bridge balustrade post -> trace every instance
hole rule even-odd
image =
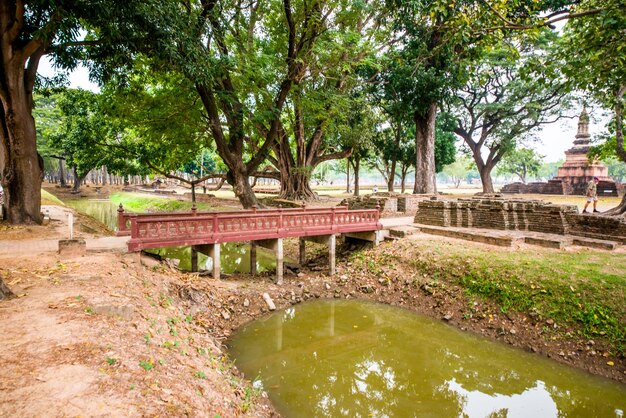
[[[217,235],[218,233],[218,218],[219,214],[217,213],[212,214],[213,217],[212,222],[212,228],[213,236]]]
[[[138,218],[131,218],[131,238],[137,238],[139,237],[138,228]]]
[[[278,211],[279,212],[278,227],[277,231],[279,235],[283,229],[283,212],[282,205],[280,205]]]
[[[331,231],[334,232],[337,230],[336,222],[336,213],[335,215],[336,209],[337,208],[333,207],[331,209]]]
[[[126,229],[126,224],[124,220],[124,209],[122,204],[120,202],[118,209],[117,208],[118,216],[118,232],[121,232]]]

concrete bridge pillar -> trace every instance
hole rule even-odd
[[[325,244],[328,246],[329,254],[329,274],[334,275],[336,271],[336,235],[333,234],[329,235],[311,236],[305,237],[301,237],[299,241],[299,261],[301,266],[305,265],[306,261],[306,257],[305,253],[306,249],[306,241],[308,241],[320,244]]]
[[[191,272],[198,272],[198,251],[212,258],[213,264],[213,269],[212,271],[214,279],[220,279],[220,244],[218,243],[213,244],[195,245],[191,247]]]
[[[252,275],[256,275],[257,273],[257,245],[255,241],[250,242],[250,274]]]
[[[275,252],[276,258],[276,278],[275,282],[279,285],[283,283],[283,268],[284,264],[283,249],[283,241],[282,237],[277,239],[273,239],[254,241],[255,245],[261,246],[261,247],[269,249]],[[256,253],[255,256],[256,259]]]

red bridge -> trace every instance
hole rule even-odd
[[[121,204],[118,213],[118,235],[131,235],[128,245],[129,251],[138,251],[143,249],[176,246],[192,246],[192,270],[197,271],[197,251],[205,253],[213,258],[213,277],[219,277],[219,243],[251,241],[251,270],[253,274],[256,267],[256,244],[276,251],[278,283],[282,282],[282,238],[300,237],[300,262],[304,265],[304,256],[305,240],[329,244],[330,272],[334,273],[335,240],[337,235],[345,234],[377,242],[377,231],[381,229],[378,209],[350,210],[346,207],[281,209],[258,209],[222,212],[202,212],[192,208],[191,213],[125,213]]]

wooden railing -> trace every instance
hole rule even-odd
[[[131,235],[128,245],[130,251],[169,246],[184,246],[216,243],[259,240],[294,237],[314,236],[380,230],[382,226],[379,221],[379,213],[378,209],[349,210],[345,207],[332,207],[334,208],[260,209],[224,212],[199,212],[194,210],[190,213],[125,214],[122,207],[118,211],[119,235]]]

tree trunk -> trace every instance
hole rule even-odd
[[[359,180],[359,176],[360,158],[355,158],[354,161],[354,196],[359,196],[360,189]]]
[[[404,194],[406,190],[406,179],[408,171],[408,166],[406,167],[403,166],[401,170],[401,193],[403,193]]]
[[[103,165],[102,168],[102,184],[104,187],[107,183],[107,180],[108,174],[106,165]]]
[[[247,173],[242,175],[242,170],[229,170],[227,174],[227,181],[233,188],[236,197],[238,198],[244,209],[248,209],[254,206],[259,206],[259,203],[249,183],[248,177]]]
[[[350,163],[347,158],[346,163],[347,161],[346,170],[346,193],[350,193]]]
[[[417,112],[414,116],[414,120],[416,128],[416,161],[415,182],[413,194],[436,194],[435,143],[435,125],[437,110],[437,105],[433,103],[429,107],[425,115],[419,115]]]
[[[59,178],[60,186],[65,188],[66,184],[64,169],[64,161],[63,157],[58,159],[59,163]]]
[[[626,194],[625,194],[622,199],[619,205],[609,210],[604,212],[603,215],[612,216],[621,216],[626,217]]]
[[[80,191],[80,187],[83,182],[87,176],[89,174],[87,173],[83,174],[85,175],[80,176],[78,175],[77,168],[75,167],[73,168],[74,176],[74,183],[72,191],[73,193],[77,193]]]
[[[493,165],[485,164],[479,169],[479,171],[483,188],[483,193],[494,193],[494,190],[491,176],[491,172],[493,168]]]
[[[299,173],[293,173],[281,179],[281,187],[280,198],[291,200],[316,200],[317,196],[310,186],[310,180],[308,174],[308,173],[297,172]]]
[[[36,148],[35,122],[32,116],[27,94],[19,85],[19,83],[5,76],[3,82],[17,85],[8,85],[5,92],[10,96],[2,98],[0,141],[0,166],[3,170],[0,174],[0,179],[4,192],[4,203],[8,222],[12,224],[24,224],[41,223],[41,188],[43,169],[43,160],[39,155]]]

